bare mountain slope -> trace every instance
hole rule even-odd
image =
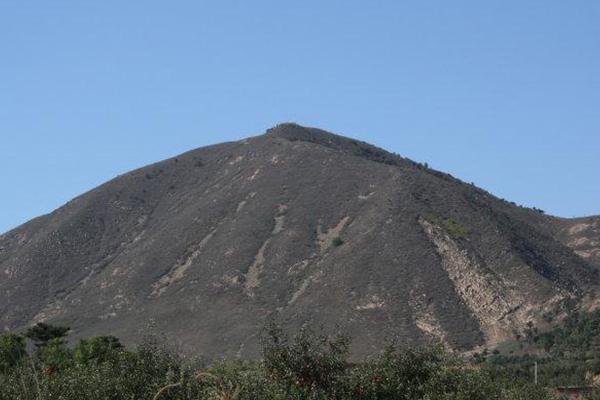
[[[293,328],[308,322],[339,327],[354,337],[357,354],[382,347],[387,338],[398,337],[411,343],[433,338],[455,349],[466,349],[503,340],[524,329],[528,320],[541,324],[543,313],[557,313],[565,299],[580,300],[594,295],[599,276],[592,259],[598,255],[598,242],[589,238],[590,249],[581,250],[572,234],[584,232],[571,223],[504,202],[475,187],[369,145],[312,128],[284,123],[255,138],[198,149],[168,160],[127,173],[79,197],[59,209],[0,236],[0,327],[18,329],[41,319],[68,324],[79,335],[111,333],[131,342],[140,338],[149,320],[181,344],[184,350],[198,354],[256,356],[258,330],[273,315]]]

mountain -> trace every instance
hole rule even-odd
[[[213,356],[257,356],[258,331],[270,317],[293,329],[308,323],[342,330],[354,338],[353,347],[359,355],[378,349],[393,337],[410,344],[434,339],[455,350],[466,350],[507,340],[526,329],[528,321],[540,327],[568,306],[595,307],[600,265],[600,218],[568,220],[554,217],[501,200],[470,184],[365,143],[296,124],[281,124],[254,138],[206,147],[121,175],[52,212],[0,236],[0,328],[19,330],[39,320],[71,325],[74,338],[96,334],[114,334],[128,343],[139,341],[150,325],[179,344],[183,352]]]

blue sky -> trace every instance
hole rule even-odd
[[[448,172],[504,198],[566,217],[600,213],[600,4],[597,0],[457,1],[193,1],[6,1],[0,7],[0,233],[54,208],[120,173],[200,146],[254,135],[279,122],[292,121],[359,138]]]

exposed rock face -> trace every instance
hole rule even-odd
[[[493,345],[510,339],[531,321],[540,324],[539,317],[544,312],[552,311],[562,301],[569,299],[572,295],[566,290],[557,290],[554,298],[539,298],[526,296],[518,287],[520,282],[514,280],[509,276],[498,275],[484,264],[475,251],[470,252],[440,227],[422,218],[420,222],[431,241],[435,244],[438,253],[441,259],[441,264],[453,283],[456,291],[462,301],[477,319],[488,345]]]
[[[238,355],[248,357],[257,356],[257,334],[267,318],[275,317],[292,329],[308,322],[339,328],[353,337],[357,356],[381,347],[394,336],[412,344],[433,338],[459,351],[493,343],[522,331],[528,322],[541,323],[543,313],[556,312],[564,299],[580,300],[594,295],[599,275],[594,266],[599,245],[587,232],[598,233],[597,221],[583,227],[506,203],[477,188],[367,144],[298,125],[284,124],[268,131],[265,135],[195,150],[121,176],[77,198],[51,214],[33,220],[0,237],[0,328],[18,329],[40,320],[64,323],[74,328],[75,336],[112,333],[131,343],[141,338],[149,321],[180,344],[184,351],[211,356]]]
[[[590,217],[588,218],[580,218],[569,220],[562,220],[560,231],[558,233],[558,237],[581,257],[596,266],[600,267],[600,217]]]

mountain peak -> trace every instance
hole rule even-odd
[[[278,137],[293,141],[303,141],[317,143],[325,143],[330,142],[332,138],[336,136],[341,137],[320,129],[302,126],[297,123],[288,122],[284,123],[281,123],[271,128],[267,129],[266,135],[274,137]]]
[[[597,287],[598,277],[592,264],[599,256],[596,236],[600,231],[595,221],[562,221],[509,204],[482,191],[369,144],[314,128],[287,123],[270,128],[262,138],[206,147],[124,174],[81,196],[56,211],[0,236],[0,329],[21,329],[39,321],[66,324],[80,337],[111,333],[135,344],[143,334],[139,328],[152,319],[162,332],[178,337],[184,350],[209,356],[258,355],[257,333],[268,318],[277,317],[292,329],[307,323],[338,325],[355,338],[357,354],[364,354],[397,336],[407,343],[420,343],[434,338],[457,350],[464,350],[513,337],[531,321],[543,324],[543,314],[560,312],[561,301],[583,301],[581,295]]]
[[[281,123],[266,131],[266,135],[281,138],[290,141],[299,141],[311,143],[322,146],[348,154],[368,159],[372,161],[392,165],[397,165],[407,160],[398,155],[389,152],[378,147],[362,141],[332,133],[318,128],[307,127],[294,123]]]

